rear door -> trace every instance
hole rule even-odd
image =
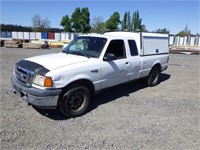
[[[138,56],[138,51],[137,46],[135,40],[132,39],[128,39],[128,45],[130,53],[129,55],[131,56],[128,57],[128,61],[130,65],[130,75],[131,73],[130,80],[132,80],[136,79],[140,76],[139,75],[141,68],[141,58],[139,54]]]

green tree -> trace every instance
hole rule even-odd
[[[78,8],[77,7],[71,16],[72,29],[76,32],[82,32],[82,26],[81,28],[82,19],[81,14],[82,16],[81,11],[79,7]]]
[[[185,36],[189,36],[191,34],[189,33],[184,31],[180,31],[177,35],[182,37]]]
[[[138,31],[140,31],[142,24],[141,26],[142,20],[139,15],[139,11],[138,10],[134,12],[133,15],[133,29],[136,31],[140,30]]]
[[[32,19],[33,27],[33,31],[39,31],[37,32],[46,31],[48,30],[49,27],[50,29],[50,22],[48,18],[42,19],[43,18],[39,15],[35,15]]]
[[[141,24],[142,22],[142,20],[139,16],[139,11],[137,11],[133,12],[132,16],[131,18],[130,11],[127,11],[124,15],[124,19],[122,21],[122,30],[124,30],[126,26],[126,30],[130,32],[135,31],[147,31],[145,25]],[[126,22],[125,24],[125,20],[126,18]]]
[[[163,29],[160,28],[158,29],[154,32],[161,33],[169,33],[170,32],[167,28],[163,28]]]
[[[63,16],[62,20],[61,21],[60,25],[64,27],[64,31],[73,32],[71,31],[76,32],[88,33],[89,32],[91,27],[90,24],[90,13],[88,8],[87,7],[80,9],[78,6],[72,14],[71,16],[71,20],[68,15]]]
[[[86,7],[84,8],[82,8],[81,21],[82,19],[81,23],[82,27],[82,32],[84,33],[88,33],[89,32],[91,28],[90,23],[90,13],[88,8]]]
[[[91,32],[96,33],[104,33],[105,31],[105,22],[104,22],[102,17],[98,16],[100,17],[95,17],[92,19],[91,28]]]
[[[185,28],[176,35],[181,36],[189,36],[191,33],[187,25],[187,23],[185,27]]]
[[[72,31],[71,22],[71,21],[68,15],[67,15],[63,16],[63,17],[61,21],[60,25],[63,26],[65,32],[71,32]]]
[[[148,32],[148,30],[147,30],[145,25],[143,24],[142,23],[140,30],[142,32]]]
[[[127,12],[125,12],[124,17],[122,21],[122,30],[126,30],[127,28],[127,14],[128,16]]]
[[[110,17],[106,22],[106,29],[114,30],[118,29],[118,26],[120,22],[121,24],[120,17],[120,16],[118,12],[114,12],[112,16],[110,16]]]
[[[132,24],[131,20],[130,11],[128,11],[127,16],[127,29],[128,31],[132,31]]]

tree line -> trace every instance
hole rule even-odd
[[[118,12],[114,12],[106,22],[103,21],[102,17],[95,17],[90,26],[90,13],[88,8],[87,7],[80,9],[78,6],[72,14],[71,17],[68,15],[63,16],[61,21],[60,25],[63,26],[63,30],[67,32],[80,32],[84,33],[93,32],[102,33],[106,31],[121,30],[126,31],[147,31],[145,27],[146,26],[142,24],[142,20],[139,15],[139,11],[138,10],[134,12],[133,13],[132,17],[131,18],[130,11],[125,12],[123,20],[120,20],[120,15]],[[121,29],[120,30],[120,25],[121,25]]]
[[[95,33],[103,33],[107,31],[124,31],[135,32],[139,31],[144,32],[149,32],[144,24],[142,24],[142,18],[141,18],[138,10],[134,11],[131,16],[131,11],[126,11],[123,16],[123,20],[120,20],[120,15],[117,11],[113,13],[107,21],[103,21],[103,17],[99,16],[93,18],[90,24],[90,13],[88,8],[86,7],[81,9],[77,7],[70,17],[69,15],[65,15],[61,20],[61,21],[60,25],[63,26],[63,30],[66,32],[79,32],[86,33],[90,32]],[[186,27],[178,33],[175,35],[182,36],[186,36],[193,35],[188,28],[187,24]],[[160,28],[158,29],[150,32],[162,33],[166,33],[170,34],[170,30],[166,28]],[[198,35],[200,34],[195,34]]]
[[[2,33],[4,31],[13,32],[11,31],[24,32],[63,32],[63,29],[55,28],[46,28],[42,29],[40,28],[36,29],[38,28],[34,28],[30,26],[12,25],[14,24],[0,24]]]

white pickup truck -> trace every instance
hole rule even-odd
[[[114,32],[110,32],[100,35],[99,34],[93,35],[80,35],[73,40],[62,52],[38,56],[25,59],[15,63],[13,76],[11,78],[12,84],[16,94],[17,93],[26,100],[28,104],[44,108],[59,108],[63,114],[69,117],[74,117],[79,116],[85,113],[94,94],[103,89],[141,78],[144,78],[149,86],[157,85],[159,82],[160,73],[167,69],[169,57],[168,38],[168,34],[146,33]]]

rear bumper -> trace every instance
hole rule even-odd
[[[57,106],[58,98],[61,92],[61,89],[45,90],[37,89],[32,87],[30,88],[24,86],[19,83],[18,82],[14,76],[12,76],[11,79],[12,86],[14,90],[15,93],[19,94],[19,96],[23,98],[27,103],[33,105],[37,107],[49,109],[55,109]]]

